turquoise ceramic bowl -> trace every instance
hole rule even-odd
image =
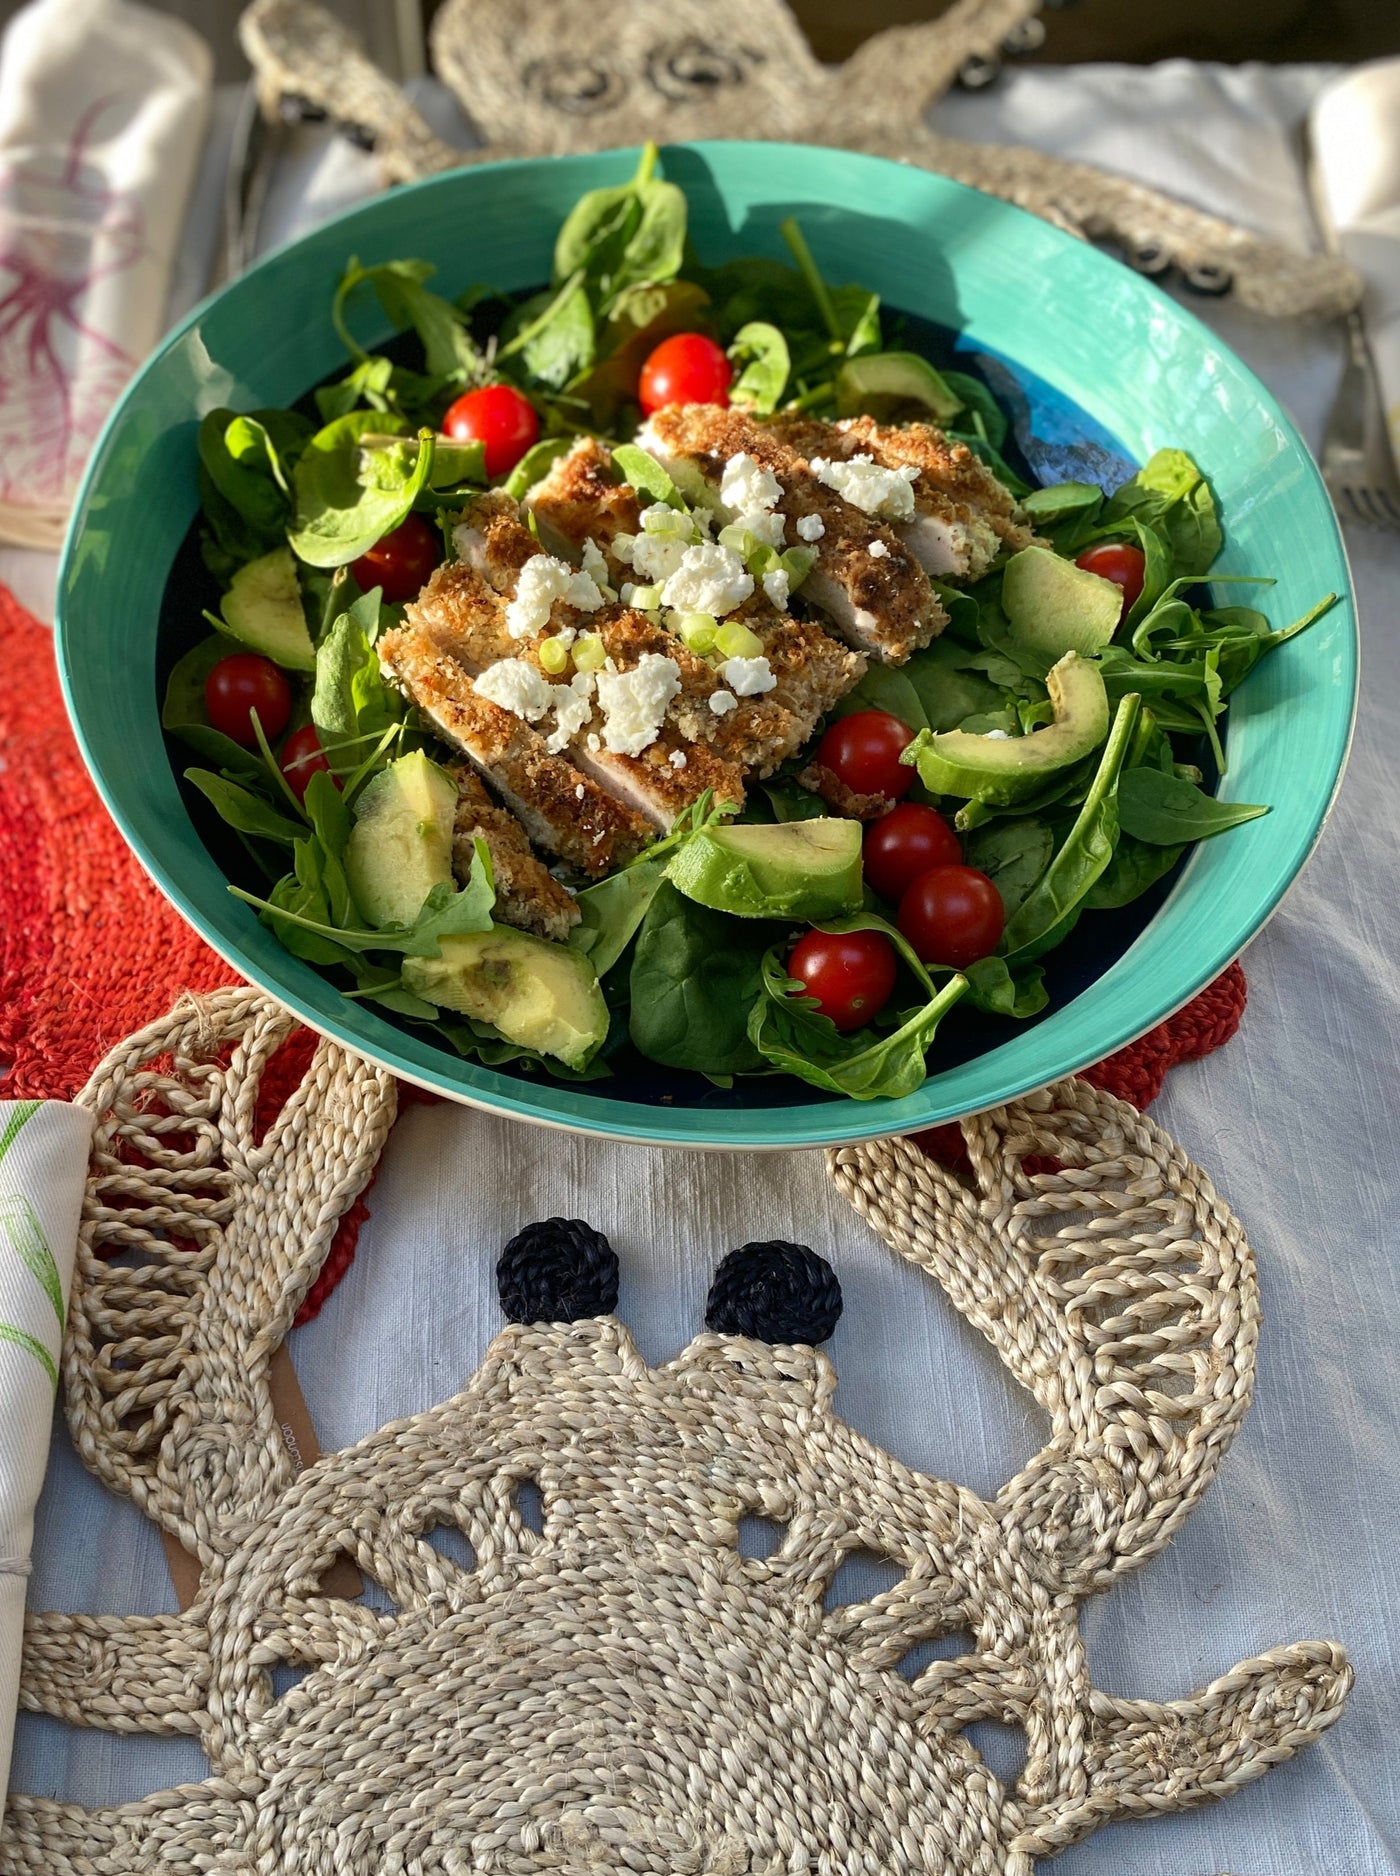
[[[1263,925],[1306,860],[1333,797],[1350,737],[1357,677],[1354,618],[1339,531],[1316,469],[1291,423],[1265,388],[1199,323],[1119,263],[1013,208],[925,171],[830,149],[738,143],[678,146],[665,152],[666,172],[688,189],[695,246],[707,262],[753,252],[783,255],[777,225],[797,213],[828,278],[860,280],[892,305],[962,334],[958,344],[1025,370],[1032,424],[1074,411],[1081,431],[1139,463],[1163,444],[1188,448],[1215,484],[1229,536],[1220,571],[1276,575],[1260,604],[1277,624],[1298,616],[1329,590],[1343,599],[1317,626],[1264,661],[1232,700],[1225,797],[1272,803],[1273,812],[1197,849],[1144,929],[1086,986],[1036,1025],[931,1076],[917,1094],[896,1103],[855,1103],[761,1082],[715,1106],[510,1076],[466,1063],[354,1002],[293,956],[232,896],[185,808],[161,735],[156,684],[157,625],[171,562],[196,513],[196,425],[209,408],[287,405],[344,362],[328,317],[329,293],[347,258],[429,257],[449,294],[481,279],[511,291],[546,279],[555,228],[582,191],[630,175],[636,152],[489,165],[448,174],[382,196],[266,259],[191,315],[133,380],[104,431],[83,485],[62,564],[56,638],[69,708],[95,782],[135,853],[173,904],[231,964],[309,1023],[401,1076],[451,1097],[530,1121],[645,1142],[728,1148],[814,1146],[909,1131],[992,1106],[1090,1064],[1153,1026],[1208,983]]]

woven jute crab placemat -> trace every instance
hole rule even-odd
[[[259,1093],[294,1025],[260,992],[227,988],[186,1002],[114,1049],[80,1096],[96,1123],[62,1374],[67,1417],[84,1463],[199,1560],[199,1594],[178,1616],[30,1615],[21,1690],[25,1708],[120,1732],[194,1734],[210,1759],[209,1780],[100,1811],[12,1795],[0,1844],[0,1871],[61,1876],[200,1870],[356,1876],[466,1876],[466,1872],[923,1872],[1015,1876],[1109,1822],[1223,1798],[1313,1740],[1340,1715],[1352,1672],[1333,1641],[1273,1648],[1184,1700],[1117,1699],[1093,1688],[1078,1623],[1080,1604],[1156,1554],[1200,1502],[1249,1407],[1259,1322],[1253,1259],[1239,1222],[1177,1145],[1122,1100],[1073,1080],[962,1124],[967,1172],[944,1169],[905,1140],[832,1151],[828,1176],[894,1252],[927,1273],[1049,1417],[1049,1439],[1036,1457],[991,1497],[909,1468],[845,1425],[833,1409],[834,1372],[818,1348],[841,1307],[836,1273],[805,1246],[743,1245],[719,1267],[703,1333],[670,1362],[648,1367],[617,1312],[617,1260],[585,1222],[544,1220],[503,1246],[498,1277],[509,1322],[462,1393],[297,1471],[269,1386],[273,1359],[386,1138],[396,1107],[393,1080],[326,1041],[264,1129]],[[899,1581],[867,1601],[828,1608],[825,1587],[852,1552],[888,1559]],[[1025,1769],[1003,1785],[965,1735],[988,1717],[1025,1731]],[[906,1679],[898,1664],[919,1644],[960,1633],[965,1645]],[[780,1528],[769,1556],[741,1555],[738,1525],[753,1516]],[[375,1605],[334,1585],[346,1559],[383,1591]]]

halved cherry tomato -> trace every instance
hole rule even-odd
[[[270,659],[254,653],[235,653],[219,661],[211,669],[205,683],[205,705],[211,726],[243,747],[254,748],[258,744],[251,715],[255,710],[264,733],[270,741],[280,735],[291,715],[291,692],[284,674]]]
[[[961,969],[992,953],[1001,937],[1005,921],[1004,905],[992,879],[976,869],[961,864],[936,866],[914,880],[901,898],[897,918],[898,928],[923,962]]]
[[[913,739],[914,732],[898,718],[883,710],[873,709],[855,712],[833,723],[823,735],[817,751],[817,762],[833,772],[853,793],[899,799],[908,792],[915,778],[915,768],[900,763],[900,753]]]
[[[832,1020],[840,1031],[854,1030],[870,1022],[890,998],[895,983],[896,960],[893,946],[881,931],[860,931],[833,935],[813,929],[796,945],[788,961],[788,975],[804,984],[807,994],[817,999],[820,1012]]]
[[[733,366],[723,350],[714,340],[700,333],[678,333],[662,341],[649,355],[640,374],[638,394],[642,410],[647,416],[667,405],[704,404],[728,405]]]
[[[401,603],[416,597],[443,555],[440,535],[421,515],[410,513],[400,525],[387,534],[351,564],[351,572],[358,585],[366,592],[377,586],[381,587],[384,600],[389,603]]]
[[[1145,577],[1145,556],[1140,548],[1125,542],[1104,542],[1088,548],[1076,558],[1075,565],[1119,586],[1124,594],[1120,618],[1130,610],[1142,593]]]
[[[943,817],[932,808],[913,802],[902,802],[867,827],[863,843],[864,878],[882,898],[896,904],[915,877],[936,866],[961,863],[962,854],[956,835]]]
[[[495,383],[465,393],[449,407],[442,424],[443,434],[459,442],[480,441],[484,446],[485,471],[491,479],[508,474],[539,438],[538,416],[526,396],[507,383]]]
[[[330,765],[314,724],[307,724],[288,737],[280,756],[280,766],[283,774],[298,800],[303,800],[312,774],[318,770],[329,771]],[[337,777],[332,777],[337,787],[342,786]]]

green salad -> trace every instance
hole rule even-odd
[[[290,410],[211,411],[198,432],[202,560],[221,597],[167,681],[162,719],[190,783],[232,832],[246,856],[231,887],[293,952],[363,999],[475,1062],[590,1081],[650,1063],[718,1081],[778,1073],[857,1100],[910,1095],[936,1062],[939,1021],[957,1004],[1020,1021],[1047,1007],[1043,960],[1096,912],[1124,907],[1162,880],[1188,848],[1268,810],[1215,798],[1204,782],[1227,768],[1220,723],[1230,694],[1266,652],[1304,630],[1333,600],[1280,627],[1243,599],[1270,580],[1210,574],[1224,541],[1212,489],[1185,452],[1163,449],[1123,486],[1032,486],[1008,463],[1008,419],[979,377],[934,368],[872,292],[824,280],[797,225],[783,226],[792,264],[760,256],[703,267],[686,238],[686,201],[649,148],[630,183],[584,195],[559,230],[549,285],[519,298],[481,285],[448,300],[423,260],[347,265],[328,310],[348,352],[346,372]],[[372,298],[401,336],[381,352],[356,337]]]

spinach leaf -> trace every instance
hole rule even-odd
[[[919,691],[905,669],[872,663],[857,684],[833,705],[830,715],[832,721],[863,710],[878,709],[893,715],[916,731],[928,727],[928,721]]]
[[[1193,460],[1179,449],[1158,450],[1140,472],[1111,496],[1100,517],[1106,527],[1129,518],[1142,523],[1164,539],[1175,574],[1199,577],[1205,574],[1221,550],[1223,538],[1212,490]]]
[[[645,856],[577,894],[575,901],[582,918],[569,934],[569,945],[591,959],[600,980],[622,956],[641,925],[657,893],[664,882],[667,860]]]
[[[687,899],[666,880],[653,897],[639,933],[630,974],[630,1037],[649,1059],[673,1067],[723,1075],[759,1068],[763,1059],[747,1034],[749,1012],[759,995],[763,956],[775,937],[771,923],[736,919]]]
[[[1113,856],[1119,833],[1118,794],[1121,767],[1128,753],[1141,700],[1130,693],[1119,704],[1094,776],[1077,818],[1040,879],[1006,925],[1000,950],[1010,963],[1025,962],[1030,948],[1077,913],[1086,894],[1106,869]]]
[[[1006,437],[1008,421],[990,388],[978,377],[954,370],[939,372],[945,384],[962,401],[966,415],[960,419],[959,428],[964,431],[970,430],[995,450],[1000,450]]]
[[[963,846],[966,864],[986,873],[997,887],[1008,921],[1017,912],[1049,864],[1054,848],[1054,834],[1048,823],[1038,817],[1022,815],[997,821],[973,831]]]
[[[867,913],[821,927],[829,931],[880,930],[891,940],[928,999],[903,1016],[895,1030],[885,1035],[866,1030],[844,1035],[805,993],[805,987],[789,977],[783,955],[786,939],[772,946],[762,960],[761,993],[748,1018],[749,1037],[766,1062],[814,1086],[855,1099],[900,1098],[918,1090],[927,1075],[925,1056],[942,1017],[967,991],[968,979],[958,973],[938,990],[902,935],[877,916]]]
[[[673,280],[683,262],[687,215],[686,197],[679,187],[656,178],[658,147],[650,142],[643,150],[636,174],[628,184],[594,190],[581,197],[564,221],[556,240],[552,281],[557,288],[577,272],[582,275],[591,298],[603,309],[624,289],[634,285]]]
[[[313,396],[323,424],[365,406],[380,411],[390,411],[396,407],[391,391],[395,368],[390,358],[380,355],[363,357],[346,377],[330,385],[319,387]]]
[[[1172,869],[1185,850],[1184,845],[1149,845],[1124,830],[1120,835],[1113,859],[1084,899],[1085,909],[1114,909],[1132,903]],[[1120,820],[1123,814],[1122,785],[1120,781]]]
[[[186,778],[207,797],[225,822],[239,832],[260,838],[290,844],[305,834],[305,826],[290,819],[248,788],[222,776],[200,768],[190,768],[185,771]]]
[[[657,459],[636,445],[622,444],[612,448],[612,461],[618,473],[645,504],[664,503],[682,512],[686,511],[686,503],[669,474]]]
[[[1269,812],[1267,806],[1217,800],[1187,780],[1144,766],[1124,774],[1119,786],[1119,810],[1122,828],[1137,839],[1156,846],[1172,846],[1206,838]]]
[[[761,783],[761,788],[773,810],[773,819],[779,823],[810,819],[823,818],[829,813],[827,805],[821,798],[793,781],[780,779]]]
[[[200,464],[214,489],[260,541],[264,539],[271,545],[280,545],[290,510],[288,475],[313,431],[308,419],[292,411],[264,410],[242,415],[221,407],[208,413],[200,424],[197,441]]]
[[[592,365],[596,350],[595,320],[581,270],[570,276],[557,290],[546,290],[521,303],[503,328],[496,357],[499,364],[518,355],[527,378],[558,392]]]
[[[935,580],[933,584],[934,590],[948,615],[949,622],[944,635],[946,641],[974,647],[980,644],[977,629],[980,608],[978,601],[972,593],[955,588]]]
[[[748,407],[758,416],[770,416],[780,403],[789,378],[791,366],[787,342],[778,328],[764,321],[752,321],[739,328],[729,349],[729,357],[741,369],[730,390],[730,402]]]
[[[310,439],[293,473],[296,510],[288,541],[297,556],[314,567],[337,567],[358,558],[406,518],[419,494],[430,484],[436,445],[432,432],[424,432],[416,448],[404,439],[366,448],[360,440],[366,435],[394,434],[404,428],[403,421],[389,414],[355,411],[326,425]]]
[[[1072,517],[1095,516],[1103,505],[1103,491],[1095,484],[1072,481],[1033,490],[1022,501],[1022,508],[1038,527],[1063,523]]]
[[[980,960],[967,968],[968,1001],[974,1007],[992,1014],[1023,1020],[1037,1014],[1047,1006],[1049,999],[1043,980],[1043,971],[1036,965],[1024,965],[1013,974],[1003,957],[991,956]]]
[[[523,499],[527,491],[547,473],[552,463],[571,448],[575,440],[572,436],[551,436],[540,440],[523,456],[502,485],[504,492],[519,500]]]
[[[285,893],[280,904],[276,888],[272,899],[265,900],[236,887],[228,888],[233,895],[258,909],[280,936],[289,926],[297,932],[325,939],[349,952],[388,952],[417,957],[440,957],[440,940],[447,936],[490,929],[495,895],[484,844],[479,841],[468,883],[458,890],[446,881],[432,887],[416,919],[409,926],[372,929],[343,926],[290,909]],[[299,842],[319,871],[313,876],[323,880],[327,852],[318,840]]]
[[[900,670],[914,692],[922,713],[921,719],[906,718],[914,728],[926,726],[936,733],[959,727],[968,717],[998,708],[1005,701],[1003,689],[979,672],[983,655],[945,637],[913,656]]]

